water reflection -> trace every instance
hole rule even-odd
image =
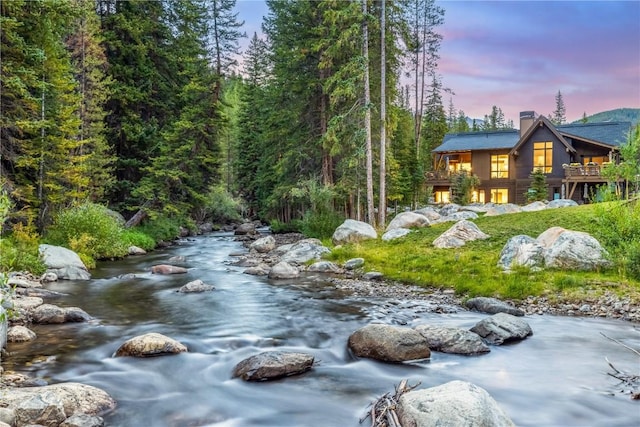
[[[485,356],[467,357],[434,352],[429,362],[410,364],[386,364],[353,358],[345,346],[350,333],[372,321],[414,326],[423,322],[468,328],[485,316],[475,313],[433,314],[429,302],[355,298],[311,276],[299,280],[276,282],[242,274],[242,269],[228,264],[229,254],[242,249],[232,236],[214,234],[145,256],[101,264],[90,282],[59,282],[50,288],[70,294],[56,303],[81,307],[96,319],[86,324],[35,326],[38,339],[30,344],[9,344],[10,357],[3,361],[5,369],[22,370],[54,382],[73,381],[93,385],[108,391],[118,402],[118,408],[105,418],[109,426],[337,426],[356,426],[370,402],[392,389],[402,378],[429,388],[456,379],[468,380],[488,390],[518,426],[640,426],[640,407],[628,397],[617,393],[617,381],[607,375],[606,356],[619,367],[638,370],[637,356],[601,336],[601,332],[634,348],[640,348],[640,335],[632,324],[612,320],[544,317],[527,318],[535,334],[521,343],[496,348]],[[274,348],[312,353],[317,362],[311,373],[268,383],[247,383],[230,377],[234,364],[256,353]],[[120,344],[131,337],[149,332],[158,332],[182,341],[190,352],[172,356],[144,359],[111,357]],[[165,262],[173,255],[186,256],[189,272],[183,275],[161,276],[149,274],[151,266]],[[181,294],[174,291],[195,278],[217,287],[214,291],[201,294]],[[129,279],[117,278],[130,272],[137,277]]]

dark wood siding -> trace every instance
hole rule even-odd
[[[535,142],[544,142],[551,141],[553,144],[552,173],[546,175],[550,178],[560,178],[564,177],[564,171],[561,165],[571,162],[570,154],[568,153],[564,144],[557,139],[551,130],[544,126],[537,128],[532,134],[529,139],[522,144],[517,150],[518,154],[515,161],[516,175],[516,179],[528,179],[533,169],[533,148]]]

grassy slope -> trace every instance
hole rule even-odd
[[[430,243],[453,224],[446,223],[416,230],[407,237],[388,242],[377,240],[335,248],[331,258],[340,262],[353,257],[364,257],[367,270],[380,271],[389,279],[426,286],[453,288],[457,293],[472,296],[492,296],[516,299],[542,295],[578,300],[590,296],[598,295],[606,289],[640,300],[640,283],[625,278],[617,269],[597,272],[581,272],[554,270],[534,272],[527,269],[521,269],[505,275],[496,265],[501,251],[508,239],[520,233],[535,237],[550,227],[557,226],[589,233],[599,240],[601,236],[596,213],[596,205],[581,206],[480,218],[474,221],[480,229],[491,236],[488,240],[470,242],[464,247],[456,249],[435,249]]]

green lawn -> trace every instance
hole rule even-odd
[[[456,294],[470,296],[492,296],[510,299],[521,299],[531,296],[543,295],[577,300],[609,290],[632,297],[635,301],[640,301],[640,282],[629,278],[618,264],[610,269],[596,272],[582,272],[555,270],[546,270],[537,272],[522,268],[506,273],[496,266],[501,251],[508,239],[516,235],[525,234],[534,238],[553,225],[573,230],[588,232],[602,243],[615,257],[618,250],[614,245],[607,246],[605,242],[611,241],[611,229],[602,225],[602,212],[608,206],[600,204],[503,215],[491,217],[481,217],[474,221],[482,231],[492,236],[488,240],[469,242],[466,246],[456,249],[436,249],[431,244],[435,238],[452,226],[451,222],[418,229],[403,238],[385,242],[379,239],[334,248],[329,259],[340,262],[356,257],[365,258],[367,271],[381,271],[388,279],[406,283],[455,289]]]

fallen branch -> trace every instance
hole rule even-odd
[[[412,386],[408,386],[408,380],[402,380],[395,388],[395,394],[391,397],[389,393],[386,393],[375,401],[370,404],[370,408],[364,416],[359,421],[361,425],[367,418],[371,418],[371,427],[402,427],[396,411],[397,406],[402,395],[414,389],[420,385],[419,382]]]
[[[617,368],[605,356],[605,360],[614,373],[606,373],[610,376],[617,379],[626,386],[631,388],[629,392],[633,400],[640,400],[640,391],[637,390],[640,388],[640,375],[637,375],[624,372]],[[626,345],[618,340],[609,337],[602,333],[601,334],[602,336],[616,343],[629,350],[640,357],[640,352]]]

